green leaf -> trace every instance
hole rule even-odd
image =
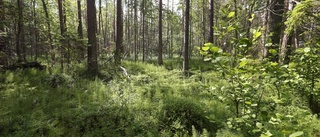
[[[212,47],[214,45],[211,43],[206,43],[205,42],[204,47]]]
[[[270,47],[274,44],[270,43],[267,43],[266,42],[265,47]]]
[[[262,123],[258,122],[257,121],[256,126],[257,128],[262,129],[263,127]]]
[[[307,53],[311,51],[311,48],[310,47],[306,47],[305,49],[304,47],[304,52]]]
[[[300,131],[296,132],[290,135],[289,137],[297,137],[303,135],[305,133],[303,131]]]
[[[234,17],[235,16],[235,12],[230,12],[227,17],[230,18]]]
[[[236,29],[232,26],[230,26],[227,28],[227,32],[229,32],[234,30]]]
[[[257,31],[256,31],[253,36],[254,41],[255,40],[259,38],[262,34],[261,32]]]
[[[202,47],[203,52],[204,51],[207,51],[211,48],[209,47]]]
[[[251,18],[247,20],[250,20],[248,21],[252,22],[255,16],[255,14],[251,14]]]
[[[247,61],[245,60],[241,61],[239,64],[239,68],[243,68],[245,65],[246,67]],[[251,101],[250,103],[248,102],[244,102],[247,104],[251,104]]]
[[[214,53],[218,53],[220,49],[221,48],[215,47],[217,46],[212,46],[210,49],[211,52]]]
[[[273,49],[270,49],[269,52],[270,54],[275,55],[277,54],[277,50]]]

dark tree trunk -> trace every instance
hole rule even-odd
[[[64,38],[64,34],[66,30],[65,29],[65,17],[63,9],[63,0],[58,0],[58,7],[59,13],[60,29],[61,36],[62,38],[60,40],[61,45],[60,46],[60,60],[61,70],[65,69],[64,68],[64,53],[63,44],[66,44],[63,42],[65,42]]]
[[[189,69],[189,52],[188,54],[189,50],[188,51],[189,43],[189,20],[190,12],[189,14],[190,6],[190,0],[186,0],[185,14],[184,31],[185,31],[184,34],[184,55],[183,70],[186,74],[187,73]]]
[[[143,0],[142,3],[142,60],[144,63],[145,59],[145,0]]]
[[[123,28],[122,7],[122,0],[117,0],[117,27],[116,25],[117,30],[116,34],[117,34],[116,39],[116,43],[115,60],[115,64],[117,65],[121,65],[121,58],[123,50]]]
[[[138,23],[137,25],[138,21],[137,13],[137,9],[138,3],[137,5],[137,0],[134,0],[134,58],[136,62],[138,58],[138,52],[137,48],[139,47],[137,47],[138,41],[137,43],[138,37]]]
[[[210,24],[209,33],[210,31],[209,36],[208,42],[209,42],[213,43],[214,41],[214,28],[213,30],[214,22],[214,0],[211,0],[210,3],[210,22],[209,22]]]
[[[87,12],[88,32],[88,71],[93,74],[96,75],[98,74],[98,70],[97,53],[97,40],[96,35],[97,25],[96,12],[95,1],[89,0],[87,0]]]
[[[43,8],[45,13],[46,21],[46,22],[48,29],[47,31],[49,40],[50,49],[51,51],[50,50],[51,56],[51,69],[55,63],[55,53],[53,43],[51,32],[51,27],[50,20],[48,12],[47,5],[44,0],[40,0],[42,1]]]
[[[158,43],[159,41],[158,48],[158,64],[161,65],[163,64],[163,59],[162,54],[163,50],[162,37],[162,0],[159,0],[159,31],[158,29],[159,35],[159,39]]]
[[[80,39],[83,39],[83,32],[82,28],[83,30],[82,23],[82,19],[81,4],[81,0],[77,0],[78,15],[78,28],[77,32],[78,30],[78,35]]]
[[[18,58],[18,62],[25,62],[26,60],[25,49],[24,36],[24,32],[23,15],[23,0],[17,0],[18,10],[18,27],[16,41],[16,50]]]
[[[283,22],[284,6],[284,0],[270,0],[270,7],[271,11],[269,12],[270,14],[269,31],[271,32],[268,32],[273,34],[271,37],[272,42],[273,46],[268,48],[268,50],[273,49],[277,50],[281,44],[280,42],[281,38],[281,35],[283,31],[284,26]],[[271,58],[271,61],[275,61],[276,63],[279,59],[279,56],[275,56]]]
[[[5,30],[5,22],[4,24],[5,18],[5,10],[3,0],[0,0],[0,66],[5,66],[5,67],[7,66],[6,55],[5,53],[6,49],[6,42],[5,38],[6,39],[4,34]]]

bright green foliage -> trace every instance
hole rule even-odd
[[[319,15],[312,13],[313,6],[314,7],[315,7],[319,6],[319,2],[316,0],[305,0],[296,5],[294,9],[289,13],[289,17],[287,21],[285,23],[287,26],[286,30],[289,34],[290,33],[296,28],[300,27],[304,22],[309,20],[308,17],[316,17]]]

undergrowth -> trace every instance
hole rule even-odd
[[[179,68],[178,60],[166,61],[164,67],[149,63],[124,61],[122,65],[129,72],[130,80],[120,74],[112,79],[106,79],[99,77],[92,79],[82,75],[85,69],[81,64],[64,73],[60,73],[58,70],[42,71],[32,69],[9,71],[0,74],[0,136],[116,136],[184,136],[219,136],[223,137],[234,136],[247,136],[252,134],[233,127],[247,127],[239,125],[230,125],[231,119],[235,117],[233,101],[227,97],[231,95],[227,89],[230,82],[223,78],[220,72],[215,70],[214,66],[207,62],[192,60],[191,76],[186,77]],[[287,99],[282,105],[277,104],[271,109],[272,105],[264,108],[269,112],[262,119],[268,120],[272,118],[274,124],[268,124],[264,123],[263,128],[272,132],[274,136],[283,136],[288,135],[297,130],[303,130],[306,136],[317,135],[320,123],[318,119],[311,114],[309,110],[298,105],[292,105]],[[115,71],[107,67],[102,69],[102,75],[108,77]],[[264,97],[262,103],[267,104],[274,101]],[[275,96],[271,88],[267,88],[269,96]],[[294,99],[290,101],[300,101]]]

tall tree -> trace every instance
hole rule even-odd
[[[87,0],[87,17],[88,27],[87,31],[88,39],[88,71],[93,74],[96,75],[98,74],[98,70],[97,51],[97,37],[96,39],[97,22],[96,13],[95,0]]]
[[[26,61],[25,47],[24,36],[24,32],[23,15],[23,0],[17,0],[18,12],[18,27],[16,39],[17,39],[16,42],[16,50],[18,58],[18,62],[21,62]]]
[[[54,49],[52,36],[51,33],[51,27],[49,13],[47,7],[47,3],[46,5],[45,0],[40,0],[42,1],[43,9],[45,13],[46,21],[45,21],[47,25],[47,30],[49,41],[51,57],[51,66],[52,68],[55,63],[55,53]]]
[[[64,44],[64,34],[66,30],[65,27],[65,17],[63,9],[64,9],[63,6],[63,0],[58,0],[58,6],[60,26],[60,31],[62,39],[61,37],[60,42],[61,42],[60,49],[60,55],[61,53],[60,60],[61,70],[65,69],[64,68],[64,63],[63,65],[64,61],[63,60],[64,56],[63,58],[64,54],[64,50],[62,44]]]
[[[134,58],[136,62],[138,58],[138,49],[137,51],[138,45],[137,45],[138,43],[138,20],[137,11],[138,13],[137,9],[138,5],[137,0],[134,0]]]
[[[78,35],[81,40],[83,37],[83,32],[82,27],[83,29],[82,24],[82,19],[81,4],[81,0],[77,0],[77,4],[78,14]]]
[[[162,0],[159,0],[159,25],[158,23],[159,27],[159,31],[158,29],[159,36],[159,40],[158,43],[159,41],[158,48],[158,64],[161,65],[163,64],[163,56],[162,58],[163,50],[162,35]]]
[[[4,24],[5,18],[5,10],[3,0],[0,0],[0,10],[1,8],[0,13],[0,65],[1,65],[5,66],[6,64],[6,60],[5,51],[6,47],[5,36],[5,22]]]
[[[185,14],[184,23],[184,32],[185,30],[184,35],[184,54],[183,58],[184,56],[183,66],[183,70],[185,73],[188,72],[189,68],[189,52],[188,54],[189,50],[188,51],[189,43],[189,20],[190,12],[189,14],[190,6],[190,0],[186,0]]]
[[[214,22],[214,0],[210,0],[210,24],[209,33],[210,31],[208,42],[209,42],[213,43],[214,41],[214,34],[213,36],[214,32],[214,28],[213,30]]]
[[[284,0],[269,0],[270,2],[269,1],[271,11],[269,11],[270,13],[270,18],[269,25],[268,23],[270,33],[272,33],[271,39],[273,46],[269,48],[277,50],[280,44],[281,36],[282,33],[284,28],[283,20],[284,8]],[[274,61],[278,61],[279,58],[277,57],[272,57],[271,60]]]
[[[123,20],[122,15],[123,17],[122,10],[122,0],[117,0],[117,21],[116,25],[117,23],[116,29],[117,27],[116,34],[117,34],[116,39],[116,43],[115,60],[115,64],[117,65],[121,65],[121,56],[123,55],[121,55],[123,51],[123,44],[122,46],[123,42]]]

